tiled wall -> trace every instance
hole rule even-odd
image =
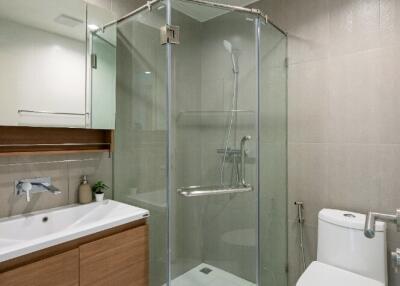
[[[289,33],[289,135],[289,259],[290,286],[294,284],[301,271],[298,244],[298,227],[293,201],[300,200],[305,201],[305,244],[308,263],[316,258],[317,240],[317,213],[323,207],[351,210],[364,213],[370,210],[392,213],[400,206],[400,79],[400,0],[261,0],[257,6],[265,10],[272,19]],[[400,236],[391,225],[388,232],[388,249],[392,250],[400,246]],[[390,269],[389,286],[400,285],[400,276]]]
[[[0,218],[45,209],[76,203],[78,199],[77,194],[82,175],[88,175],[89,182],[93,183],[99,180],[103,180],[107,185],[112,186],[112,161],[106,153],[102,154],[98,153],[84,153],[80,154],[58,155],[45,155],[4,157],[0,157]],[[31,201],[27,202],[25,196],[16,196],[14,192],[14,181],[21,179],[36,178],[39,177],[51,177],[53,185],[62,192],[58,195],[54,195],[48,192],[35,194],[31,194]],[[105,196],[112,197],[109,191]],[[70,162],[61,162],[66,160]]]

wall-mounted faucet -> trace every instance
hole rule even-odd
[[[375,235],[375,224],[377,220],[380,221],[391,223],[393,223],[397,225],[397,231],[400,232],[400,209],[396,209],[396,214],[393,215],[389,214],[385,214],[374,212],[369,212],[366,218],[365,226],[364,231],[364,235],[368,238],[372,239]],[[400,248],[397,248],[396,251],[391,252],[391,257],[392,267],[396,270],[394,271],[399,272],[400,268]]]
[[[49,192],[55,195],[61,194],[61,191],[55,187],[51,184],[51,179],[50,177],[46,177],[44,178],[27,179],[21,180],[16,180],[15,183],[15,194],[18,196],[25,195],[26,197],[27,202],[30,202],[31,198],[31,194],[36,193],[45,192]]]

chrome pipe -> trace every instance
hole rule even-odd
[[[218,8],[232,11],[236,11],[250,14],[255,15],[260,17],[272,25],[285,35],[288,34],[284,31],[274,23],[270,21],[268,17],[262,10],[254,8],[250,8],[234,5],[225,4],[202,0],[180,0],[186,2],[193,3],[205,6]],[[105,29],[109,27],[119,23],[129,18],[134,15],[139,13],[147,9],[151,10],[154,5],[162,1],[163,0],[154,0],[150,1],[147,1],[147,3],[136,9],[132,11],[118,19],[112,21],[106,24],[100,28],[91,33],[96,33],[100,31],[104,32]]]
[[[247,135],[248,136],[244,136],[241,140],[240,146],[241,158],[241,168],[240,173],[241,179],[240,177],[241,183],[244,186],[248,185],[246,184],[245,175],[245,163],[246,153],[245,146],[247,141],[251,140],[251,136]]]
[[[364,230],[364,235],[368,238],[374,238],[375,236],[375,225],[376,221],[381,221],[386,222],[393,223],[397,225],[397,230],[400,231],[400,209],[397,209],[396,214],[394,215],[386,214],[375,212],[369,212],[366,218]]]

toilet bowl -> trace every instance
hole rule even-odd
[[[363,231],[365,223],[365,215],[357,213],[345,211],[329,209],[324,209],[319,212],[318,219],[318,242],[317,261],[312,262],[299,279],[296,286],[387,286],[386,233],[386,224],[382,222],[376,222],[376,235],[374,239],[369,239],[364,236]]]

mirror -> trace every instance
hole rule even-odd
[[[90,115],[90,127],[96,129],[115,129],[116,93],[116,49],[117,41],[116,24],[112,24],[115,19],[115,15],[109,9],[100,7],[88,3],[87,15],[88,23],[88,34],[87,38],[88,44],[88,59],[90,59],[88,74],[88,95],[89,93],[87,104]]]
[[[0,0],[0,63],[0,87],[1,91],[0,110],[0,125],[15,126],[38,126],[85,127],[85,104],[86,30],[86,10],[85,3],[80,0],[12,0]]]
[[[115,46],[109,46],[111,34],[107,37],[91,37],[91,31],[96,23],[100,27],[104,22],[112,20],[111,12],[87,3],[83,0],[0,0],[0,125],[5,126],[73,127],[80,128],[113,129],[115,112]],[[97,63],[98,69],[92,74],[90,56],[92,49],[99,55]],[[92,80],[96,82],[97,89],[93,90],[95,96],[92,96],[91,84]]]

